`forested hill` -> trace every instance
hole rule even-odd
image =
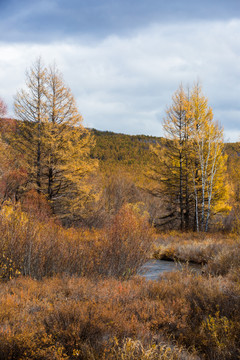
[[[121,167],[128,168],[133,171],[142,168],[142,170],[151,165],[154,160],[153,155],[150,150],[150,145],[154,145],[158,143],[165,146],[167,142],[166,138],[143,135],[130,135],[122,134],[106,131],[100,131],[92,128],[96,141],[96,145],[91,154],[92,158],[97,158],[100,162],[102,169]],[[225,150],[231,159],[233,157],[235,158],[240,157],[240,142],[235,143],[225,143]]]
[[[103,169],[119,167],[130,168],[134,171],[140,167],[144,168],[142,170],[153,161],[153,155],[150,150],[150,145],[154,145],[158,143],[162,145],[167,142],[164,138],[144,135],[134,135],[118,134],[113,132],[105,131],[101,131],[93,129],[92,130],[95,136],[96,141],[96,145],[91,154],[92,157],[99,159],[102,170]]]

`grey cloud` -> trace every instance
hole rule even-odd
[[[12,101],[11,96],[16,92],[16,88],[23,86],[25,68],[41,53],[46,62],[56,61],[67,82],[72,89],[77,101],[86,125],[104,130],[109,130],[132,134],[142,133],[162,136],[161,122],[167,105],[171,104],[171,96],[182,81],[184,85],[191,85],[199,79],[203,85],[203,90],[207,97],[216,117],[225,127],[226,138],[237,140],[239,132],[239,120],[240,60],[240,51],[238,41],[235,35],[240,32],[240,20],[218,21],[189,22],[185,24],[158,24],[140,29],[130,36],[110,36],[96,43],[87,44],[80,41],[76,42],[62,42],[47,44],[0,44],[0,52],[6,55],[0,58],[0,81],[3,85],[1,91],[0,96],[5,96],[10,106]]]
[[[62,39],[75,38],[86,38],[87,40],[106,37],[110,34],[125,34],[153,23],[171,23],[212,19],[225,19],[235,18],[240,16],[240,5],[239,0],[211,0],[194,1],[186,0],[173,0],[169,1],[161,0],[86,0],[41,0],[37,1],[27,0],[9,0],[0,2],[1,19],[0,30],[0,40],[5,41],[43,42],[58,41]]]

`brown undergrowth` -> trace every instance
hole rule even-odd
[[[22,210],[21,204],[6,203],[2,208],[0,214],[0,276],[2,280],[8,280],[20,274],[38,279],[48,276],[59,275],[73,275],[94,277],[109,276],[120,278],[127,278],[136,272],[139,267],[149,256],[152,240],[153,231],[149,225],[145,214],[139,214],[137,206],[124,205],[115,216],[110,224],[102,230],[97,230],[66,229],[51,219],[42,221]]]
[[[20,204],[5,203],[0,212],[0,273],[1,277],[0,298],[0,360],[30,359],[71,359],[96,360],[127,359],[131,360],[184,359],[234,360],[240,358],[240,286],[239,273],[240,265],[239,244],[236,237],[227,237],[184,234],[177,236],[173,233],[163,235],[157,244],[165,249],[174,248],[173,254],[179,254],[183,260],[193,260],[193,256],[201,258],[201,263],[206,263],[202,274],[191,273],[186,267],[180,271],[166,274],[154,283],[133,275],[150,254],[153,235],[146,216],[137,205],[124,205],[105,229],[97,230],[66,229],[51,219],[39,217],[28,211],[24,211]]]
[[[157,282],[148,282],[139,278],[126,281],[121,281],[116,279],[94,280],[72,277],[55,277],[39,281],[28,278],[15,279],[2,284],[0,292],[0,359],[172,359],[238,359],[240,355],[239,351],[240,337],[240,290],[238,284],[226,278],[196,276],[183,269],[183,272],[170,273]]]

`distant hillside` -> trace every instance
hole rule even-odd
[[[92,157],[97,159],[100,161],[100,165],[103,170],[109,168],[122,167],[133,170],[140,167],[144,168],[153,162],[153,156],[150,150],[150,145],[154,145],[158,143],[161,145],[166,145],[167,141],[165,138],[161,137],[142,135],[131,135],[119,134],[108,131],[100,131],[95,129],[91,129],[96,139],[96,145],[91,154]],[[225,150],[228,155],[235,158],[240,157],[240,143],[225,143]]]
[[[115,164],[128,166],[135,165],[147,165],[153,158],[150,151],[150,145],[154,145],[158,143],[161,145],[166,145],[168,141],[164,138],[144,135],[129,135],[105,131],[100,131],[95,129],[91,129],[96,139],[96,146],[92,151],[91,156],[98,159],[102,163],[114,165]],[[240,157],[240,142],[234,143],[225,143],[225,151],[229,156]]]
[[[167,146],[167,140],[162,137],[158,137],[142,135],[133,135],[119,134],[117,133],[92,129],[96,140],[96,147],[91,151],[91,156],[99,160],[100,168],[100,172],[110,175],[115,172],[120,171],[127,173],[131,177],[135,184],[141,186],[150,180],[144,176],[154,164],[155,159],[154,156],[150,150],[150,145],[154,145],[158,143],[163,146]],[[228,156],[228,173],[231,179],[233,175],[233,169],[239,168],[240,164],[240,142],[234,143],[225,143],[225,150]]]
[[[130,165],[134,163],[145,164],[149,161],[149,145],[159,143],[161,144],[164,140],[163,138],[143,135],[130,135],[120,134],[112,132],[106,131],[101,131],[93,129],[94,134],[96,139],[96,146],[92,153],[93,157],[103,161],[117,162],[118,161],[123,163],[127,165]]]
[[[91,157],[99,159],[101,170],[108,172],[118,169],[123,169],[129,173],[135,178],[146,170],[147,167],[154,162],[153,155],[150,150],[150,145],[154,145],[158,143],[162,145],[166,143],[165,139],[161,137],[148,136],[144,135],[128,135],[105,131],[101,131],[93,129],[96,141],[96,147],[92,150]]]

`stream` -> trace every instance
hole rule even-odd
[[[184,264],[173,262],[175,261],[158,260],[152,259],[148,261],[139,269],[138,274],[148,280],[157,280],[161,274],[165,272],[169,272],[179,270],[183,267]],[[202,267],[201,266],[201,265],[189,263],[188,266],[191,269],[196,272],[200,272]]]

